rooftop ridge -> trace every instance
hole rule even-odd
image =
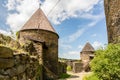
[[[90,51],[95,51],[92,45],[88,42],[87,42],[81,52]]]

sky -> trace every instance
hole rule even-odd
[[[104,10],[104,1],[102,0],[39,0],[0,0],[0,33],[6,34],[7,35],[11,35],[11,31],[15,33],[21,29],[21,28],[25,23],[31,16],[39,7],[39,3],[41,3],[41,8],[46,15],[49,20],[59,36],[59,57],[63,58],[74,59],[80,59],[80,53],[82,49],[87,42],[90,42],[92,46],[96,49],[103,47],[108,43],[107,37],[107,33],[105,17]],[[57,6],[56,4],[57,2]]]

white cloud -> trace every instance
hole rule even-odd
[[[78,30],[68,36],[65,37],[60,39],[60,44],[66,45],[71,43],[75,41],[81,37],[82,35],[87,29],[85,26],[84,28],[76,29]]]
[[[78,29],[78,31],[77,31],[71,35],[69,37],[69,42],[72,42],[79,38],[85,31],[85,28],[81,28],[83,29]]]
[[[70,55],[76,55],[80,53],[77,51],[71,51],[67,53]]]
[[[85,25],[84,26],[84,27],[77,30],[76,32],[69,36],[69,41],[67,42],[72,42],[79,38],[82,34],[90,28],[93,27],[100,21],[104,18],[104,13],[103,12],[97,15],[87,14],[83,14],[85,15],[81,16],[81,18],[90,19],[93,21],[89,23]],[[87,25],[87,26],[86,27],[86,25]]]
[[[104,12],[102,12],[96,15],[90,14],[84,14],[83,18],[90,19],[93,21],[87,25],[89,26],[87,27],[93,27],[100,21],[105,17],[104,14]]]
[[[20,29],[30,17],[35,11],[38,7],[39,4],[37,0],[8,0],[8,4],[7,2],[6,6],[9,12],[10,11],[16,11],[16,13],[8,13],[7,21],[6,24],[8,24],[14,32],[19,31],[17,30],[21,30]]]
[[[7,2],[6,6],[8,9],[9,10],[14,10],[15,8],[15,0],[8,0],[8,4]]]
[[[98,35],[96,34],[92,34],[91,37],[96,37]]]
[[[72,0],[63,0],[65,1],[61,0],[60,0],[59,4],[58,4],[51,14],[49,16],[50,19],[53,23],[58,24],[67,19],[72,18],[80,17],[82,14],[88,13],[93,9],[94,5],[99,4],[97,3],[101,0],[89,0],[91,1],[87,0],[76,0],[78,1]],[[53,5],[55,5],[58,0],[54,0],[52,1],[50,0],[46,0],[43,4],[42,8],[43,8],[46,13],[47,13],[51,10],[49,9],[52,9]]]
[[[79,49],[81,50],[83,47],[83,45],[79,45],[78,48]]]
[[[88,24],[89,27],[92,27],[96,25],[98,21],[96,21],[98,20],[94,21]]]
[[[96,41],[92,43],[92,46],[96,49],[98,49],[102,47],[104,48],[104,44],[103,44],[100,42]]]
[[[82,18],[80,17],[87,18],[91,18],[92,20],[94,18],[94,14],[92,17],[92,19],[91,17],[90,12],[94,7],[94,5],[98,4],[100,0],[76,0],[78,1],[74,0],[60,0],[59,4],[58,4],[48,17],[49,17],[50,21],[55,24],[59,24],[63,21],[70,18]],[[11,11],[16,11],[16,13],[9,13],[9,15],[8,15],[6,24],[7,24],[11,27],[14,32],[20,29],[35,11],[38,7],[39,3],[38,4],[38,0],[8,0],[7,4],[6,5],[6,6],[9,11],[13,10]],[[45,0],[42,4],[42,8],[45,13],[48,14],[50,10],[51,10],[58,0]],[[85,15],[83,14],[87,14],[87,16]]]
[[[80,15],[79,18],[81,18],[93,20],[99,20],[103,19],[104,15],[104,12],[101,12],[101,13],[94,15],[96,14],[89,13],[85,13]]]
[[[92,19],[92,22],[89,23],[85,25],[82,25],[83,28],[78,29],[77,31],[70,35],[67,38],[63,39],[64,40],[64,42],[66,42],[69,43],[74,41],[77,40],[80,36],[82,36],[83,33],[85,33],[89,28],[94,27],[96,24],[104,18],[104,13],[103,12],[97,15],[92,15],[92,14],[84,14],[84,16],[81,16],[82,18],[85,18],[85,19]],[[85,16],[85,15],[87,15]],[[88,17],[87,17],[88,16]],[[95,35],[94,35],[95,36]],[[67,40],[67,41],[66,41]]]
[[[60,57],[71,59],[80,59],[80,52],[78,51],[68,51],[68,52],[61,54]]]
[[[8,35],[11,35],[11,33],[4,30],[0,29],[0,33]]]
[[[66,44],[63,42],[64,41],[60,39],[59,42],[60,49],[61,48],[65,50],[73,49],[72,48],[72,46],[68,44]]]

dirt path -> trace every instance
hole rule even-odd
[[[63,80],[82,80],[82,78],[86,75],[90,74],[92,72],[83,72],[79,73],[67,72],[67,73],[71,75],[71,77],[66,79],[60,79]]]

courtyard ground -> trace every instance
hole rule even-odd
[[[82,80],[82,78],[86,75],[88,75],[92,72],[83,72],[79,73],[67,72],[70,76],[71,74],[71,77],[66,79],[59,79],[62,80]]]

